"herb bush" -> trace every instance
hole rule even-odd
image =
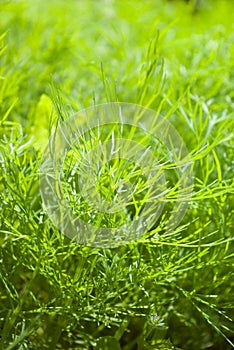
[[[233,306],[234,284],[233,274],[234,184],[233,170],[234,162],[234,39],[231,1],[203,1],[194,9],[192,2],[174,1],[106,1],[37,1],[23,0],[19,1],[1,1],[0,10],[0,190],[0,349],[193,349],[230,349],[234,347],[233,323]],[[110,101],[126,101],[150,107],[170,121],[182,136],[187,146],[193,166],[194,189],[185,217],[171,235],[158,224],[147,238],[111,249],[84,246],[74,243],[53,226],[42,206],[39,183],[41,157],[51,132],[57,125],[80,109]]]

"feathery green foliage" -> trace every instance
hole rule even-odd
[[[0,3],[0,349],[91,349],[139,350],[162,349],[230,349],[234,347],[233,315],[234,311],[233,246],[234,212],[234,39],[231,1],[203,1],[195,13],[192,2],[154,0],[144,1],[65,1],[11,0]],[[193,165],[194,187],[187,213],[178,227],[172,233],[164,230],[161,220],[144,239],[112,249],[87,247],[75,244],[54,227],[43,208],[39,188],[40,161],[50,133],[63,121],[80,109],[110,101],[132,102],[152,108],[173,124],[185,141]],[[100,180],[105,182],[104,197],[108,199],[113,194],[108,190],[120,177],[125,181],[131,180],[134,185],[140,181],[143,189],[145,180],[132,164],[109,164]],[[128,212],[124,204],[120,213],[102,218],[105,225],[115,225],[127,220],[139,209],[134,201]],[[66,180],[71,176],[72,160],[68,156],[64,166]],[[73,201],[73,194],[67,188],[68,194]],[[108,183],[111,173],[114,183]],[[88,208],[84,207],[84,216],[88,214]]]

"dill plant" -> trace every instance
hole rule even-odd
[[[234,191],[233,168],[234,151],[233,86],[233,40],[231,11],[229,2],[216,2],[216,10],[208,0],[194,16],[190,7],[181,2],[173,3],[162,1],[142,3],[128,2],[94,4],[91,0],[81,4],[71,1],[68,7],[65,2],[11,1],[1,4],[1,32],[8,33],[1,36],[0,95],[0,243],[0,349],[8,349],[229,349],[233,348],[233,273]],[[40,160],[52,126],[65,120],[72,113],[90,104],[117,100],[138,103],[152,108],[173,124],[186,142],[193,165],[194,189],[186,215],[180,225],[172,232],[168,232],[158,223],[146,239],[112,249],[88,247],[76,244],[56,229],[43,209],[39,189]],[[65,164],[66,179],[70,179],[73,163],[68,157]],[[113,225],[128,218],[124,207],[122,215],[107,223]],[[63,91],[47,89],[51,81]],[[38,21],[38,9],[45,11],[45,16]],[[107,182],[103,196],[111,196]],[[126,178],[130,175],[128,169],[135,165],[127,163]],[[105,175],[100,178],[104,182],[111,178]],[[107,174],[115,165],[110,163]],[[133,176],[132,183],[141,181]],[[73,11],[79,12],[79,22]],[[112,24],[113,19],[117,23],[118,30]],[[84,205],[84,215],[89,213]],[[135,209],[127,213],[133,216]],[[74,199],[68,188],[67,194]]]

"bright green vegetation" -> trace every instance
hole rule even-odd
[[[200,9],[194,13],[192,2],[155,0],[141,1],[74,1],[49,1],[9,1],[0,2],[0,181],[0,349],[114,349],[135,350],[168,349],[224,350],[234,348],[233,316],[234,312],[233,244],[234,220],[234,62],[233,6],[231,1],[204,1]],[[108,101],[134,102],[154,109],[171,122],[186,142],[193,165],[194,189],[186,215],[172,234],[162,228],[163,216],[152,235],[143,240],[113,249],[85,247],[75,244],[55,228],[42,208],[39,186],[39,165],[50,130],[77,110]],[[123,213],[106,219],[111,226],[129,218],[123,205]],[[147,181],[138,172],[132,183]],[[119,164],[111,166],[119,170]]]

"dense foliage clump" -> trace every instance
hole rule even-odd
[[[232,6],[230,1],[185,2],[181,1],[82,1],[12,1],[1,1],[0,10],[0,258],[0,349],[173,349],[220,350],[234,348],[233,319],[234,286],[233,271],[234,191],[234,44]],[[63,121],[80,109],[110,101],[132,102],[154,109],[174,126],[183,138],[187,146],[193,170],[194,185],[187,212],[179,226],[169,233],[163,225],[164,213],[146,237],[138,241],[111,249],[82,246],[73,242],[54,227],[42,205],[39,182],[41,158],[51,132]],[[108,225],[116,225],[116,216],[108,217]],[[138,175],[132,183],[146,180]],[[126,211],[121,220],[129,220]],[[131,208],[130,216],[137,212]]]

